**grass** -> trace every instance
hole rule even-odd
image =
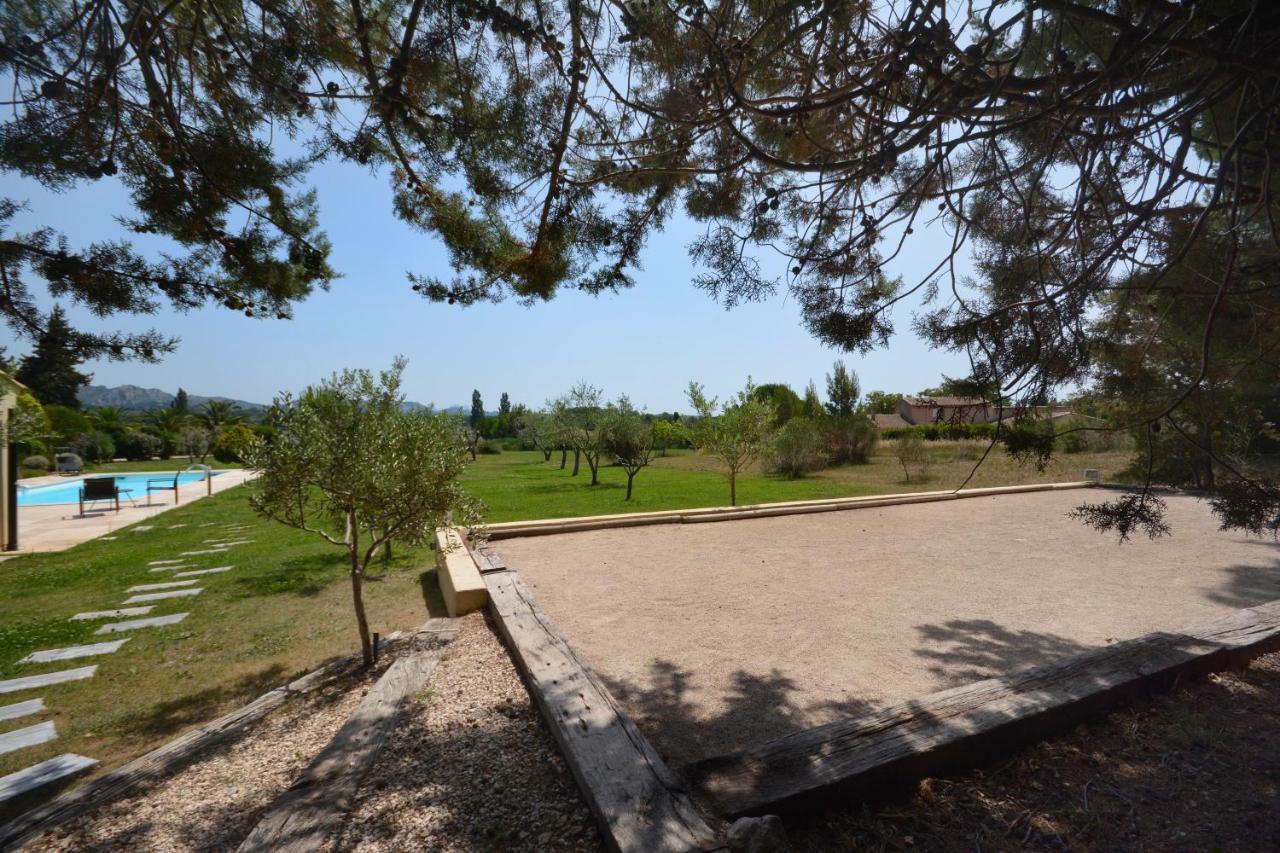
[[[559,455],[544,463],[541,453],[516,451],[480,456],[463,477],[468,490],[488,504],[487,521],[494,522],[728,505],[728,482],[712,458],[686,451],[658,458],[636,477],[633,499],[625,502],[625,473],[617,467],[601,467],[599,484],[592,488],[585,461],[577,478],[570,476],[572,456],[565,470],[559,470]],[[883,444],[867,464],[836,467],[794,480],[762,472],[758,467],[738,477],[738,503],[742,505],[784,501],[934,490],[958,487],[969,475],[987,445],[981,441],[929,442],[931,460],[927,479],[907,481],[890,443]],[[1043,472],[1030,465],[1020,465],[999,451],[993,451],[967,485],[974,487],[1080,480],[1086,467],[1099,468],[1104,479],[1116,479],[1132,455],[1127,451],[1103,451],[1058,455]]]
[[[65,751],[96,757],[104,771],[165,742],[191,726],[207,721],[330,659],[359,651],[343,551],[311,535],[260,519],[248,508],[246,488],[237,487],[122,529],[115,540],[98,539],[59,553],[24,556],[0,562],[0,679],[96,663],[100,667],[93,679],[0,696],[0,705],[43,696],[57,726],[58,738],[49,744],[0,756],[0,776]],[[149,572],[148,561],[175,558],[180,551],[205,549],[204,539],[253,539],[224,553],[190,558],[196,569],[232,564],[234,571],[201,577],[202,595],[158,602],[148,616],[187,611],[191,615],[177,625],[136,630],[117,653],[61,663],[20,665],[15,662],[32,651],[120,638],[93,635],[101,621],[71,622],[76,612],[119,608],[129,586],[171,580],[168,572]],[[431,553],[425,550],[398,549],[391,564],[376,563],[364,590],[373,630],[385,633],[422,624],[430,609],[440,611]],[[0,723],[0,732],[30,725],[40,718],[30,717]],[[246,524],[250,527],[231,536],[223,525]]]

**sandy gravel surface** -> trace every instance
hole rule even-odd
[[[126,798],[109,803],[34,842],[28,849],[58,851],[222,851],[235,848],[254,825],[271,801],[289,786],[311,759],[323,748],[359,702],[377,674],[345,677],[298,701],[286,703],[230,743],[217,746],[194,763]]]
[[[1173,536],[1154,542],[1142,539],[1122,545],[1065,517],[1080,502],[1106,500],[1116,492],[1073,490],[752,520],[596,531],[497,541],[494,546],[531,586],[541,603],[674,765],[936,690],[1034,665],[1150,631],[1186,628],[1239,608],[1280,597],[1280,545],[1220,530],[1205,505],[1185,496],[1168,500]]]
[[[602,849],[587,808],[505,650],[480,613],[464,617],[460,629],[428,686],[415,700],[359,792],[353,813],[328,849],[340,851],[598,851]]]

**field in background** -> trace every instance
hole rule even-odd
[[[144,752],[331,659],[359,651],[344,551],[314,536],[259,519],[247,505],[247,488],[237,487],[118,531],[114,540],[98,539],[59,553],[25,556],[0,562],[0,679],[97,663],[100,669],[92,679],[0,696],[0,704],[43,696],[57,725],[58,738],[45,745],[0,756],[0,776],[65,751],[97,757],[102,771]],[[223,553],[191,557],[196,569],[234,564],[234,571],[201,577],[204,592],[192,598],[160,601],[148,616],[190,612],[182,623],[107,637],[93,636],[101,621],[69,622],[74,613],[120,607],[129,586],[171,580],[167,572],[150,573],[147,562],[174,558],[182,551],[207,549],[204,539],[252,539]],[[390,565],[375,561],[364,591],[372,629],[383,634],[421,624],[438,601],[431,551],[398,549]],[[20,666],[16,661],[31,652],[125,637],[130,640],[114,654],[50,664]],[[32,723],[32,719],[0,723],[0,732]],[[222,528],[229,523],[250,525],[232,536]]]
[[[688,451],[672,451],[668,457],[659,457],[636,477],[634,499],[625,502],[626,475],[620,468],[601,467],[599,486],[589,487],[590,473],[584,460],[578,477],[571,477],[572,455],[565,470],[559,470],[559,453],[544,463],[541,452],[511,451],[479,457],[463,477],[468,490],[488,504],[487,521],[493,522],[728,505],[728,483],[714,459]],[[763,472],[759,465],[738,479],[739,505],[785,501],[948,489],[961,485],[977,463],[988,444],[978,441],[928,442],[931,461],[927,479],[907,481],[890,442],[883,443],[868,464],[839,466],[793,480]],[[1133,454],[1126,450],[1100,451],[1058,455],[1043,472],[1030,465],[1020,465],[997,449],[992,451],[968,484],[968,488],[1080,480],[1086,467],[1098,468],[1104,480],[1117,480]]]

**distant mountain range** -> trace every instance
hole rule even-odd
[[[148,411],[170,407],[176,395],[160,389],[139,387],[134,385],[123,385],[113,387],[90,385],[82,388],[78,395],[81,406],[86,409],[107,406],[114,407],[124,411]],[[264,404],[218,396],[211,397],[198,395],[188,392],[188,406],[193,410],[211,400],[224,400],[235,404],[248,413],[266,408]],[[417,402],[406,401],[403,408],[407,411],[421,411],[431,407]],[[468,414],[470,408],[458,405],[440,410],[452,414]]]
[[[77,396],[83,408],[91,408],[107,406],[118,408],[124,411],[147,411],[170,407],[176,394],[153,388],[144,388],[133,385],[124,385],[113,387],[90,385],[82,389]],[[246,411],[254,411],[264,408],[263,404],[223,397],[209,397],[188,393],[189,408],[194,409],[211,400],[224,400],[234,403]]]

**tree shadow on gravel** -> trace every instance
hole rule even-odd
[[[1053,662],[1096,648],[1058,635],[1025,630],[1012,630],[990,620],[974,619],[970,620],[951,620],[941,624],[916,626],[922,645],[915,649],[914,654],[931,662],[927,670],[951,687],[1004,675],[1023,669]]]
[[[733,676],[732,691],[722,698],[723,708],[711,714],[692,701],[688,693],[696,676],[665,659],[651,662],[646,684],[599,675],[609,690],[622,703],[667,762],[676,766],[792,733],[833,719],[867,712],[877,706],[874,702],[856,699],[834,702],[828,701],[805,704],[797,694],[802,688],[776,669],[766,674],[738,670]]]
[[[1230,566],[1222,570],[1225,579],[1218,587],[1205,589],[1205,596],[1211,601],[1238,609],[1251,607],[1280,598],[1280,546],[1269,543],[1276,551],[1275,559],[1262,564]]]

